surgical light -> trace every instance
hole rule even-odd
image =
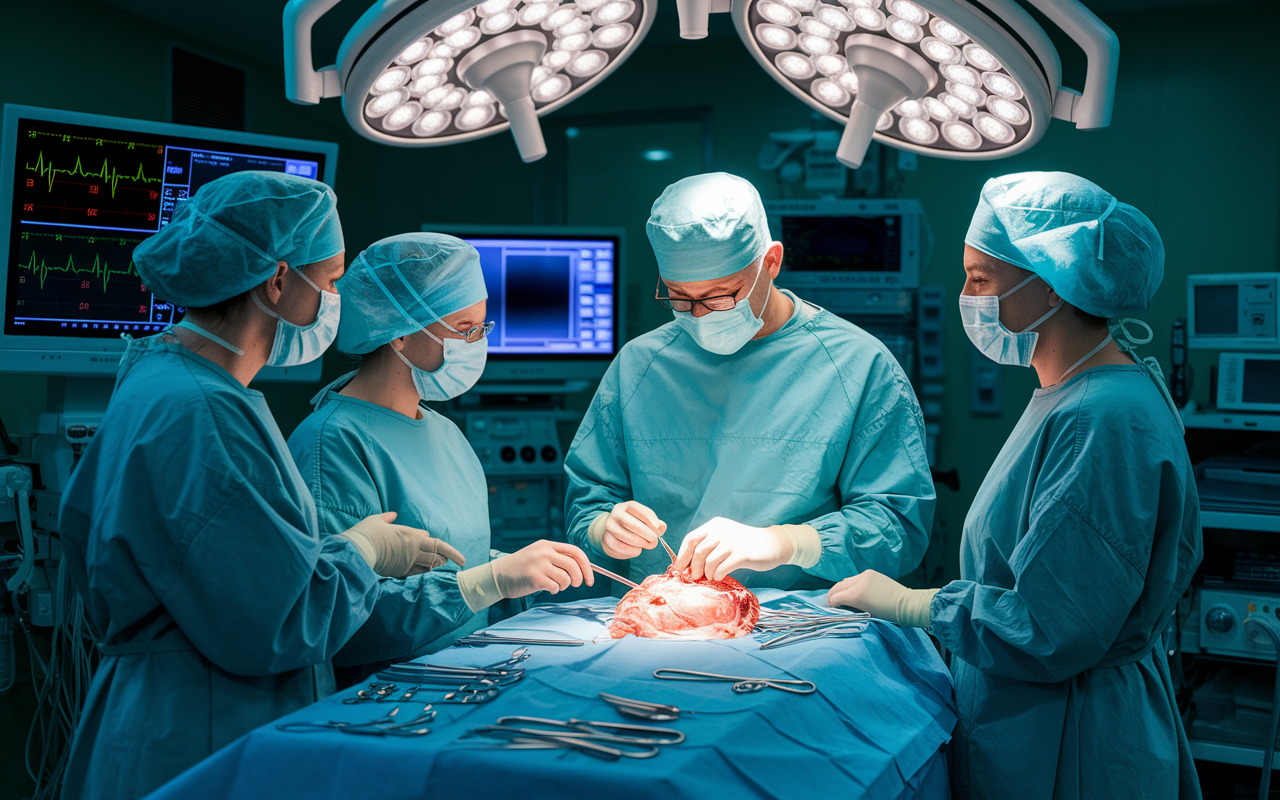
[[[547,153],[538,118],[557,109],[593,88],[632,54],[652,25],[657,0],[483,0],[376,0],[345,36],[333,66],[314,69],[310,36],[315,22],[341,0],[289,0],[284,11],[286,94],[294,103],[317,104],[322,98],[341,97],[345,115],[356,133],[380,143],[410,147],[447,145],[511,130],[523,161],[534,161]],[[794,48],[794,35],[785,25],[778,44]]]
[[[1082,130],[1109,126],[1115,88],[1118,42],[1113,32],[1077,0],[1025,0],[1064,32],[1086,53],[1087,69],[1082,91],[1061,86],[1061,60],[1047,33],[1016,0],[817,0],[731,0],[730,12],[737,31],[756,61],[788,91],[845,128],[836,156],[846,166],[859,167],[872,140],[917,153],[959,159],[989,159],[1010,156],[1028,149],[1043,136],[1051,118],[1066,120]],[[679,0],[682,37],[706,28],[706,13],[722,10],[730,0]]]

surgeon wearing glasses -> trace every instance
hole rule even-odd
[[[593,583],[593,573],[583,552],[571,544],[542,541],[491,560],[487,483],[477,456],[456,424],[422,404],[448,400],[467,392],[483,374],[492,322],[485,322],[487,294],[477,251],[462,240],[436,233],[409,233],[377,241],[360,254],[338,283],[345,305],[335,344],[340,352],[360,356],[360,367],[323,388],[313,399],[315,410],[289,437],[289,447],[316,504],[322,534],[336,534],[350,526],[350,521],[395,508],[399,522],[421,528],[458,551],[457,565],[443,561],[429,573],[402,579],[383,578],[372,614],[332,661],[349,678],[359,678],[363,667],[437,650],[487,623],[487,609],[499,600]]]
[[[860,328],[773,285],[784,259],[783,246],[770,240],[762,202],[751,183],[723,172],[688,177],[667,188],[653,206],[647,229],[659,267],[658,301],[673,312],[673,321],[627,344],[607,371],[566,457],[568,537],[588,550],[628,561],[633,580],[664,571],[671,565],[658,537],[679,548],[675,566],[717,580],[731,573],[748,585],[787,588],[821,587],[868,568],[897,576],[916,567],[926,547],[935,498],[925,454],[923,418],[907,378],[885,346]]]
[[[1163,277],[1164,246],[1148,217],[1084,178],[1064,173],[1032,171],[987,181],[965,240],[965,286],[959,301],[964,329],[978,350],[999,363],[1035,368],[1041,383],[983,482],[965,521],[959,579],[940,589],[911,590],[876,572],[866,571],[831,588],[830,604],[862,609],[880,618],[929,629],[951,652],[959,717],[952,768],[957,798],[1196,798],[1201,796],[1161,640],[1202,556],[1198,497],[1179,419],[1155,358],[1137,359],[1132,348],[1151,339],[1131,336],[1129,315],[1146,311]]]

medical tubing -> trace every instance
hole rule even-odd
[[[1280,635],[1277,631],[1278,624],[1268,618],[1255,617],[1251,616],[1244,621],[1246,625],[1251,622],[1266,633],[1272,642],[1277,660],[1276,667],[1276,677],[1273,692],[1273,702],[1267,732],[1267,737],[1261,767],[1261,779],[1259,791],[1259,800],[1268,800],[1270,783],[1273,770],[1276,739],[1280,731]]]

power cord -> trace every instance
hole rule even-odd
[[[1264,632],[1271,639],[1277,658],[1277,665],[1272,707],[1262,765],[1262,773],[1258,800],[1269,800],[1269,792],[1273,769],[1275,748],[1277,735],[1280,734],[1280,623],[1268,616],[1250,615],[1243,623],[1246,629],[1252,625]]]

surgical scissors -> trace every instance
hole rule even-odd
[[[675,706],[636,700],[601,692],[597,695],[622,715],[649,721],[674,721],[680,719],[681,709]]]
[[[507,637],[483,631],[476,632],[461,638],[454,642],[454,646],[486,646],[492,644],[511,644],[561,646],[581,646],[585,644],[585,640],[569,639],[537,639],[522,637]]]
[[[733,682],[732,690],[736,693],[753,693],[769,688],[796,694],[806,695],[816,692],[816,684],[809,681],[726,676],[718,674],[676,669],[658,669],[653,672],[654,678],[665,680],[723,682]]]
[[[612,760],[621,758],[644,759],[658,755],[662,746],[678,744],[686,739],[682,732],[668,728],[591,721],[575,719],[560,720],[521,716],[500,717],[496,723],[471,730],[465,735],[507,739],[506,743],[493,746],[505,749],[538,749],[550,747],[564,747],[578,750],[592,756]]]
[[[436,691],[441,690],[423,684],[411,685],[398,697],[392,696],[401,690],[395,683],[372,683],[368,689],[359,690],[355,696],[344,698],[341,702],[348,705],[357,705],[369,703],[391,703],[418,702],[414,697],[423,690]],[[433,703],[444,704],[480,704],[485,703],[497,697],[501,687],[494,685],[479,687],[465,685],[442,693],[442,697],[434,699]]]

